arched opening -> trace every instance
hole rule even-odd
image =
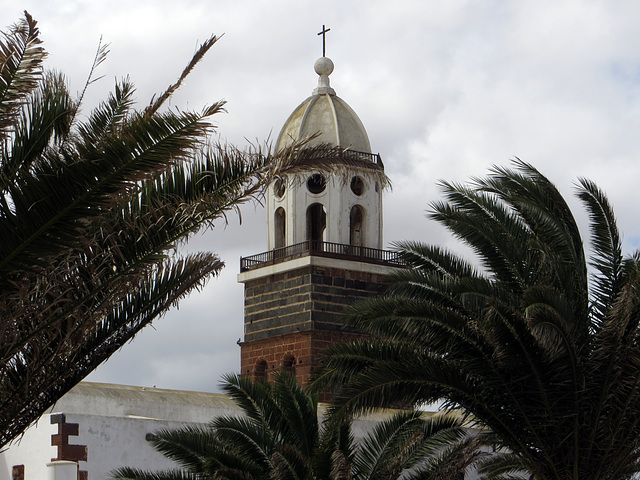
[[[266,360],[259,360],[256,364],[254,370],[254,380],[257,381],[267,381],[267,364]]]
[[[322,244],[325,240],[326,222],[326,212],[322,204],[316,203],[308,207],[306,216],[307,222],[307,239],[310,243],[310,248],[313,250],[322,250]]]
[[[358,205],[354,205],[351,209],[350,214],[350,220],[349,241],[350,245],[359,247],[364,245],[364,211],[363,207]]]
[[[274,224],[275,232],[275,243],[274,247],[277,249],[285,246],[286,238],[286,214],[284,208],[278,207],[275,212]]]
[[[286,354],[283,359],[282,366],[282,370],[287,373],[293,375],[294,377],[296,373],[295,368],[295,357],[291,354]]]

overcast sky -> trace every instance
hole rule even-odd
[[[199,44],[212,34],[224,34],[172,101],[173,106],[198,111],[219,98],[227,100],[227,113],[215,118],[220,137],[239,146],[276,137],[287,116],[311,93],[318,80],[312,66],[323,50],[318,33],[324,24],[332,30],[327,34],[327,54],[335,63],[330,85],[356,111],[367,129],[373,150],[381,153],[394,189],[385,196],[385,243],[407,238],[454,246],[451,236],[424,216],[430,202],[439,199],[438,179],[461,181],[486,173],[491,164],[505,165],[515,156],[531,163],[555,182],[567,198],[572,196],[576,178],[591,178],[607,192],[615,208],[627,253],[640,247],[640,217],[637,212],[640,177],[640,2],[629,0],[455,0],[389,1],[215,0],[60,1],[2,0],[2,27],[16,22],[25,8],[37,19],[49,55],[48,66],[67,73],[73,91],[81,90],[101,35],[110,46],[110,55],[98,72],[105,77],[92,86],[86,98],[85,111],[112,89],[115,79],[129,75],[136,85],[140,107],[175,80]],[[142,333],[87,378],[93,381],[215,392],[222,373],[239,371],[240,350],[236,343],[243,334],[243,288],[236,281],[240,257],[262,252],[267,247],[264,209],[247,204],[242,210],[242,226],[236,216],[189,243],[188,250],[214,250],[226,263],[225,272]],[[573,199],[581,224],[585,216]]]

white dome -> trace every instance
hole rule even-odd
[[[333,71],[333,63],[328,57],[321,57],[316,62],[314,67],[319,76],[318,87],[314,90],[313,95],[308,98],[297,107],[286,121],[281,131],[276,144],[277,149],[288,146],[294,141],[319,134],[310,144],[328,143],[346,149],[362,152],[371,153],[371,148],[367,133],[360,119],[347,103],[336,95],[334,90],[330,87],[328,75]]]

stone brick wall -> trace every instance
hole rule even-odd
[[[382,283],[384,276],[378,274],[323,267],[315,267],[310,275],[312,306],[312,318],[313,328],[317,330],[340,330],[343,325],[343,317],[345,308],[351,305],[358,300],[381,294],[384,290]]]
[[[293,357],[295,361],[292,366],[300,382],[306,383],[314,369],[318,366],[321,352],[330,344],[358,337],[358,333],[342,331],[344,309],[357,300],[380,294],[383,290],[383,275],[329,267],[311,266],[259,278],[245,282],[245,338],[241,345],[241,371],[243,375],[253,375],[258,364],[266,365],[266,373],[268,378],[281,368]]]
[[[244,320],[245,334],[245,342],[263,339],[278,335],[288,334],[311,329],[311,313],[312,309],[310,273],[307,268],[264,277],[245,283],[245,316]]]
[[[339,330],[343,323],[342,317],[344,308],[358,299],[369,297],[382,292],[382,275],[341,269],[313,266],[307,266],[300,269],[263,277],[246,282],[245,287],[245,342],[263,339],[302,331],[319,330]]]
[[[309,380],[312,373],[320,364],[322,351],[331,344],[341,341],[348,341],[362,336],[355,333],[332,331],[305,331],[248,342],[241,344],[241,371],[243,375],[254,376],[255,366],[262,361],[266,362],[266,369],[267,379],[271,379],[292,357],[294,361],[291,370],[302,384],[306,384]]]

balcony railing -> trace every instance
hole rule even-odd
[[[339,155],[351,159],[360,160],[373,163],[383,167],[383,163],[380,154],[375,154],[366,152],[362,152],[353,150],[342,150]]]
[[[241,257],[240,268],[241,272],[279,263],[293,259],[312,255],[317,256],[358,261],[377,264],[400,267],[404,266],[397,252],[366,247],[319,241],[306,241],[300,243],[276,249],[247,257]]]

